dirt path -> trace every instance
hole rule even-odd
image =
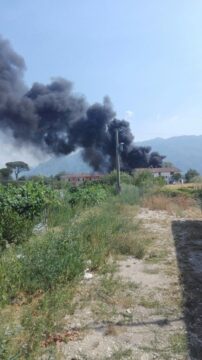
[[[140,360],[161,359],[182,360],[189,359],[186,342],[187,336],[184,315],[182,311],[182,302],[181,289],[179,283],[179,275],[175,246],[173,238],[173,225],[180,220],[162,211],[152,211],[142,208],[137,215],[137,219],[141,222],[142,235],[146,233],[152,238],[145,259],[139,260],[132,257],[124,257],[116,261],[116,269],[113,273],[95,276],[91,279],[83,281],[80,287],[80,293],[75,301],[75,311],[73,315],[66,316],[64,320],[65,330],[78,332],[77,340],[66,343],[58,343],[57,347],[61,359],[73,360],[80,359],[98,360],[111,359],[135,359]],[[111,264],[111,269],[115,266]]]

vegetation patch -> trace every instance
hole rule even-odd
[[[40,217],[44,210],[53,199],[50,189],[46,186],[41,183],[28,182],[23,185],[19,186],[12,185],[4,186],[0,186],[0,246],[5,248],[6,244],[15,243],[20,243],[27,239],[31,235],[34,225]]]
[[[165,314],[167,310],[173,313],[174,305],[162,303],[161,299],[154,296],[135,282],[128,282],[115,276],[116,265],[114,260],[130,256],[131,261],[138,264],[140,262],[132,258],[143,259],[148,263],[164,261],[167,255],[161,255],[161,251],[165,251],[154,245],[154,236],[141,220],[136,219],[138,203],[142,201],[143,192],[145,204],[159,207],[161,203],[165,204],[167,196],[160,194],[161,199],[154,200],[153,194],[156,190],[156,184],[150,191],[146,181],[140,189],[134,182],[134,178],[127,174],[126,183],[122,183],[122,191],[119,195],[115,195],[113,182],[109,183],[105,181],[94,184],[85,184],[76,188],[72,188],[66,185],[52,189],[48,186],[41,183],[31,182],[16,186],[11,190],[6,187],[1,190],[13,193],[10,209],[20,217],[25,215],[26,220],[31,222],[29,233],[23,240],[15,240],[6,244],[0,256],[0,302],[1,308],[0,323],[0,356],[3,360],[12,359],[33,359],[40,358],[43,354],[56,359],[58,355],[57,350],[58,343],[64,343],[82,338],[87,330],[82,322],[79,328],[67,329],[66,317],[77,313],[77,309],[81,310],[88,306],[93,316],[92,320],[103,321],[104,335],[118,337],[121,329],[132,324],[141,321],[138,314],[134,313],[136,307],[146,314]],[[111,358],[117,359],[125,357],[132,358],[133,354],[130,349],[117,348]],[[36,187],[39,192],[31,207],[26,207],[26,194],[30,194]],[[42,233],[35,231],[33,235],[33,227],[38,223],[45,224],[45,231]],[[84,275],[87,269],[93,275],[92,282],[84,279]],[[15,194],[20,194],[20,201],[15,203]],[[187,196],[185,208],[192,199]],[[156,271],[150,271],[144,275],[151,273],[155,277]],[[170,201],[175,202],[176,197],[170,197]],[[170,338],[170,346],[175,346]]]

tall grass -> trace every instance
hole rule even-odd
[[[135,185],[123,184],[121,193],[120,193],[118,198],[118,202],[122,204],[134,205],[138,205],[140,201],[140,189],[136,186]]]

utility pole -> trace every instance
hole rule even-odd
[[[120,155],[119,157],[120,153],[119,140],[119,134],[118,129],[115,129],[116,148],[116,166],[117,176],[117,180],[116,187],[117,193],[120,193],[121,192],[120,175]]]

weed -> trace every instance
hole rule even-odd
[[[171,350],[173,353],[178,354],[186,353],[187,351],[188,346],[187,343],[187,339],[186,334],[182,333],[173,333],[169,338],[169,339]]]
[[[45,291],[54,287],[59,283],[63,284],[71,280],[80,275],[83,271],[85,266],[83,250],[83,244],[79,241],[76,233],[73,234],[69,231],[65,231],[59,234],[49,233],[42,237],[34,238],[29,242],[15,248],[8,249],[3,255],[0,260],[0,264],[2,281],[0,281],[1,297],[1,302],[11,301],[21,292],[32,294],[38,290],[42,290]]]
[[[132,360],[132,349],[125,349],[121,348],[117,350],[111,355],[112,356],[106,358],[106,360],[122,360],[127,358],[131,358]]]
[[[140,195],[139,188],[134,185],[128,185],[124,184],[123,186],[122,184],[122,190],[120,194],[119,195],[119,202],[124,204],[133,205],[138,204],[140,200]]]
[[[168,255],[168,251],[166,249],[160,250],[158,249],[157,251],[151,250],[148,254],[146,258],[145,257],[146,262],[153,264],[157,264],[162,261],[167,259]]]
[[[115,273],[117,269],[117,265],[115,261],[112,262],[114,263],[106,263],[102,265],[99,271],[99,273],[102,275],[113,274]]]
[[[30,300],[31,302],[19,308],[15,307],[5,314],[5,310],[2,316],[0,335],[0,351],[1,359],[5,360],[10,359],[37,359],[41,353],[45,351],[42,346],[43,341],[45,342],[53,334],[64,330],[64,318],[66,314],[74,312],[74,304],[73,299],[74,291],[74,287],[62,286],[63,287],[58,287],[53,291],[49,291],[43,294],[39,294]],[[50,353],[55,353],[56,349],[50,345],[47,350]]]
[[[142,296],[139,301],[139,305],[149,309],[159,309],[157,308],[161,307],[161,305],[159,301],[153,297],[148,297]]]
[[[108,275],[110,276],[105,276],[102,278],[99,291],[104,295],[111,296],[116,293],[116,292],[120,287],[120,279],[115,279],[113,276],[113,274]]]

